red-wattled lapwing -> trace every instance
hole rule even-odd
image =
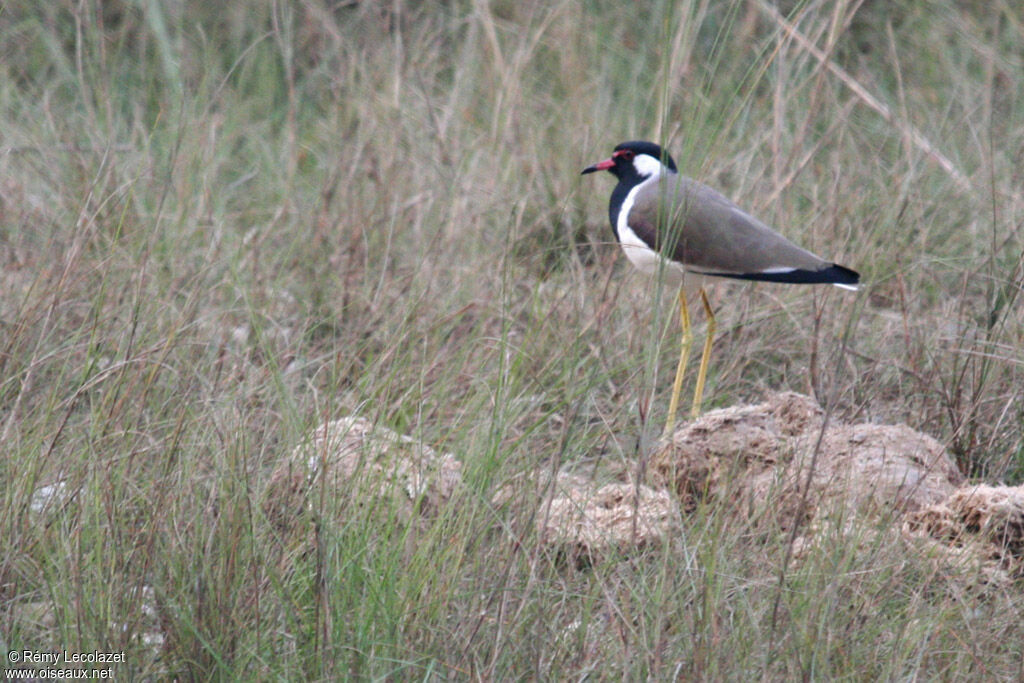
[[[748,280],[804,284],[829,283],[847,289],[856,290],[860,275],[851,269],[826,261],[797,246],[709,186],[678,174],[672,157],[657,144],[644,141],[619,143],[610,158],[585,168],[583,174],[607,170],[619,179],[611,195],[609,214],[614,233],[628,259],[642,272],[652,273],[663,267],[665,275],[681,284],[685,273]],[[680,319],[682,330],[681,352],[664,433],[670,434],[674,426],[680,389],[692,342],[692,334],[685,289],[681,287],[679,294]],[[699,413],[715,327],[715,319],[704,290],[700,285],[699,292],[707,320],[707,332],[690,415],[696,417]]]

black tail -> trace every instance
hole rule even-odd
[[[745,280],[800,284],[833,284],[845,288],[856,289],[859,283],[860,277],[856,271],[837,264],[833,264],[829,267],[816,271],[797,269],[785,271],[743,273],[702,272],[703,275]]]

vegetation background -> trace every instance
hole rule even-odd
[[[678,341],[670,293],[630,271],[613,243],[605,210],[612,179],[578,174],[625,138],[663,141],[686,173],[715,185],[796,241],[863,273],[863,292],[725,283],[712,291],[719,318],[706,408],[756,400],[780,388],[810,393],[845,420],[907,423],[945,442],[967,476],[1018,483],[1024,478],[1024,235],[1024,9],[1010,0],[593,2],[452,0],[197,2],[26,0],[0,3],[0,645],[13,649],[126,652],[118,678],[400,678],[1011,679],[1024,677],[1022,590],[972,594],[922,558],[874,539],[824,544],[780,579],[785,537],[754,537],[726,527],[714,506],[697,511],[675,542],[632,558],[607,558],[581,571],[542,552],[532,531],[510,526],[491,502],[495,489],[538,466],[633,464],[663,421]],[[269,471],[313,427],[355,413],[456,454],[464,462],[465,495],[425,528],[410,529],[384,508],[352,504],[316,523],[314,551],[292,553],[261,510]],[[541,492],[525,485],[516,504],[537,507]]]

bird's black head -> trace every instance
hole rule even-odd
[[[673,172],[678,172],[675,163],[671,156],[657,144],[646,141],[631,141],[621,143],[615,147],[612,156],[608,159],[589,166],[583,170],[582,175],[602,170],[607,170],[621,180],[633,177],[642,179],[661,171],[660,167],[664,166]]]

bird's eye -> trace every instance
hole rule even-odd
[[[623,150],[621,155],[624,160],[629,161],[633,161],[635,154],[632,150]]]

